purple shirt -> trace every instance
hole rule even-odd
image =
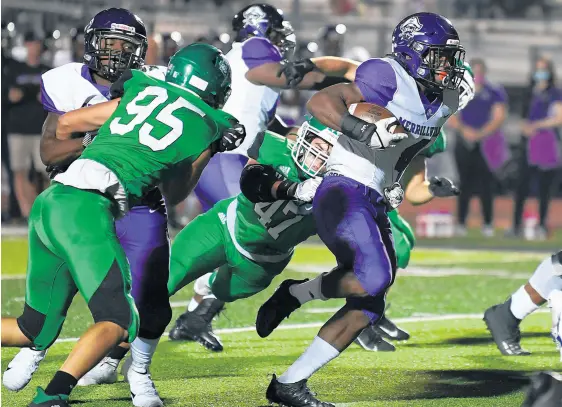
[[[476,129],[480,129],[491,119],[492,109],[493,105],[497,103],[507,103],[507,95],[504,89],[501,85],[495,85],[486,81],[482,88],[460,113],[460,118],[462,123]]]
[[[278,48],[275,46],[268,40],[264,38],[252,37],[244,42],[242,46],[242,58],[249,70],[267,63],[276,63],[282,61],[282,56]]]
[[[541,120],[548,117],[552,106],[554,103],[562,101],[562,89],[556,88],[552,88],[541,91],[533,92],[528,117],[529,121],[536,121]]]
[[[366,102],[378,105],[384,107],[392,100],[397,90],[397,86],[396,75],[391,65],[387,61],[375,58],[364,62],[358,67],[356,72],[355,83],[361,92]]]

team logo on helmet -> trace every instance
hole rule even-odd
[[[419,21],[418,17],[414,16],[405,21],[400,27],[401,32],[398,37],[403,40],[409,40],[413,38],[417,34],[421,34],[420,30],[422,29],[423,25]]]
[[[267,17],[266,13],[258,6],[252,6],[242,14],[244,18],[243,23],[246,25],[258,26],[261,22],[267,21],[266,17]]]
[[[124,24],[116,23],[112,23],[111,26],[111,30],[119,30],[129,32],[134,34],[136,31],[135,27]]]

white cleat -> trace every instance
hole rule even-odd
[[[84,386],[104,384],[112,384],[117,382],[117,370],[120,360],[107,357],[105,357],[93,368],[81,378],[78,381],[77,386]]]
[[[38,368],[40,363],[44,358],[46,354],[46,350],[41,351],[28,348],[22,348],[19,352],[9,364],[3,376],[3,384],[8,389],[16,392],[22,390],[31,380],[32,376]]]
[[[552,318],[552,327],[551,334],[554,341],[561,354],[561,362],[562,360],[562,291],[558,290],[553,290],[550,295],[548,299],[548,306],[551,310]]]
[[[149,372],[140,373],[131,368],[127,372],[126,378],[129,383],[133,405],[136,407],[164,407],[163,401],[160,398],[158,393],[152,380]]]

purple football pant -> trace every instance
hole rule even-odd
[[[238,154],[228,154],[221,153],[214,155],[203,171],[195,190],[196,195],[202,205],[203,213],[212,208],[218,201],[238,195],[241,192],[240,187],[240,176],[244,167],[248,161],[248,157]]]
[[[347,177],[336,175],[326,175],[318,188],[314,200],[313,212],[319,236],[336,258],[339,268],[352,270],[363,288],[373,299],[371,308],[362,310],[375,323],[384,313],[384,299],[386,291],[393,283],[396,270],[396,258],[390,224],[383,199],[377,191]]]
[[[153,210],[146,206],[138,206],[132,208],[124,217],[116,221],[116,229],[117,235],[129,262],[132,276],[132,293],[140,318],[139,336],[148,339],[156,339],[162,335],[172,316],[172,311],[169,303],[167,285],[169,274],[170,247],[167,228],[167,217],[163,209]]]

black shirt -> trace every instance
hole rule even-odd
[[[40,98],[40,91],[41,75],[51,68],[43,64],[33,67],[21,62],[13,60],[8,60],[6,84],[8,88],[19,88],[23,93],[23,98],[17,103],[9,103],[7,130],[9,133],[39,135],[41,134],[43,123],[47,114],[42,105]]]

